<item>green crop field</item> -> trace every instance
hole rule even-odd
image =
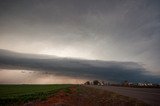
[[[15,103],[22,103],[37,99],[38,99],[42,100],[47,98],[49,96],[60,90],[69,88],[72,85],[64,84],[54,84],[52,85],[0,85],[0,105],[3,105]]]

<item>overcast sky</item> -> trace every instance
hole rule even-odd
[[[114,61],[129,61],[136,62],[142,65],[145,69],[153,74],[160,74],[160,33],[160,0],[0,0],[0,49],[4,49],[22,53],[43,54],[55,55],[62,57],[74,57],[78,58],[99,60]]]

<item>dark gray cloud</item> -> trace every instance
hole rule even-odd
[[[53,57],[49,57],[42,55],[22,54],[14,52],[4,50],[0,50],[0,67],[4,69],[21,69],[38,71],[40,72],[53,74],[59,76],[65,76],[74,78],[85,79],[94,79],[107,80],[111,81],[120,82],[125,80],[134,81],[132,82],[145,81],[158,82],[159,84],[160,80],[159,76],[156,76],[150,75],[150,73],[145,70],[141,64],[133,62],[123,62],[109,61],[89,60],[78,59],[68,58]]]
[[[67,0],[62,1],[58,0],[6,0],[0,0],[0,48],[3,49],[13,50],[18,52],[31,53],[42,53],[57,55],[67,57],[78,57],[90,59],[94,59],[112,61],[132,61],[144,64],[145,69],[155,74],[160,74],[160,69],[159,65],[160,61],[160,46],[158,46],[160,41],[160,5],[160,0],[140,0],[103,0],[99,1],[95,0]]]

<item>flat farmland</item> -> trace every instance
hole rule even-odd
[[[0,85],[0,105],[12,104],[17,103],[23,103],[34,100],[38,99],[43,100],[44,100],[49,96],[60,90],[69,88],[71,85],[64,84],[58,85],[60,84],[54,84],[52,85]]]

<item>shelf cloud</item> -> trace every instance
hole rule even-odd
[[[40,72],[43,74],[52,74],[58,76],[64,76],[73,78],[86,79],[97,79],[104,80],[108,81],[121,82],[125,80],[128,80],[133,82],[144,81],[160,82],[160,80],[159,76],[156,76],[150,75],[150,73],[145,70],[141,64],[134,62],[127,62],[109,61],[91,60],[77,59],[71,58],[51,57],[47,57],[47,55],[24,54],[13,52],[11,51],[1,50],[0,51],[0,67],[4,69],[14,69],[13,73],[15,69],[20,70],[32,70],[36,72]]]

